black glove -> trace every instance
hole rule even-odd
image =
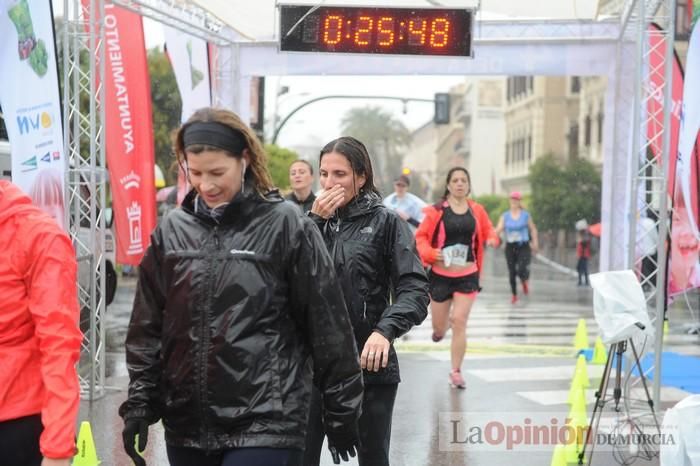
[[[146,463],[144,459],[139,453],[144,451],[146,447],[148,438],[148,431],[149,425],[146,419],[142,418],[132,418],[126,420],[123,432],[122,434],[125,452],[133,461],[135,466],[146,466]],[[138,452],[136,449],[137,435],[138,437]]]
[[[355,457],[357,448],[359,443],[357,431],[353,431],[349,432],[327,432],[329,449],[333,459],[334,464],[340,464],[340,458],[344,461],[349,461],[349,457]]]

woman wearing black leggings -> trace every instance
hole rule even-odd
[[[512,294],[511,303],[514,304],[518,301],[516,276],[520,278],[523,290],[523,294],[527,295],[529,291],[529,274],[532,253],[537,253],[538,247],[538,236],[536,227],[528,211],[522,208],[521,202],[522,196],[520,192],[514,190],[510,196],[510,209],[502,215],[496,228],[496,232],[499,236],[501,232],[505,231],[505,240],[506,244],[505,251],[506,259],[509,272],[509,281]]]

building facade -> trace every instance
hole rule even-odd
[[[579,127],[578,148],[577,156],[586,159],[595,165],[598,169],[602,171],[603,157],[603,133],[605,114],[605,97],[607,90],[607,77],[601,76],[581,77],[581,84],[578,127]]]
[[[465,152],[465,166],[469,171],[471,175],[473,195],[496,194],[501,193],[500,184],[503,160],[505,156],[505,143],[506,127],[504,117],[504,113],[506,101],[506,80],[503,76],[502,77],[481,78],[468,81],[464,96],[464,109],[457,117],[463,125],[463,137],[461,146]]]
[[[504,113],[505,125],[504,161],[501,172],[501,192],[505,193],[516,190],[526,193],[530,192],[528,177],[530,167],[538,158],[550,154],[563,161],[579,153],[579,104],[581,89],[581,81],[580,77],[516,76],[506,78],[506,101]]]
[[[437,125],[430,122],[413,132],[413,140],[411,148],[404,159],[404,165],[425,180],[430,180],[431,194],[425,197],[429,200],[435,200],[443,193],[446,175],[450,168],[460,166],[467,168],[471,174],[473,195],[499,193],[500,172],[504,151],[505,124],[504,120],[505,96],[505,77],[470,77],[460,84],[449,89],[450,103],[450,120],[448,124]]]

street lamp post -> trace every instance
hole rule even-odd
[[[271,142],[275,145],[281,130],[291,117],[301,109],[311,104],[322,100],[333,99],[360,99],[364,100],[373,99],[394,100],[403,102],[404,106],[409,102],[425,102],[434,103],[434,99],[425,99],[409,97],[385,96],[348,95],[331,95],[327,96],[323,96],[311,99],[295,107],[276,127]]]
[[[278,81],[276,90],[272,116],[270,118],[270,126],[273,132],[277,128],[279,121],[279,109],[280,103],[283,103],[288,100],[299,97],[305,97],[309,95],[309,92],[290,93],[290,87],[286,85],[281,85],[279,81]]]

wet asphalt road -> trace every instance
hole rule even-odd
[[[459,443],[463,438],[451,431],[450,413],[462,413],[465,418],[474,419],[486,416],[493,420],[502,419],[510,413],[521,417],[567,412],[566,404],[553,402],[567,393],[574,361],[565,351],[570,347],[578,318],[586,318],[592,343],[596,331],[591,302],[591,289],[577,287],[574,279],[534,262],[531,297],[511,306],[502,252],[498,251],[487,263],[483,283],[484,291],[479,297],[470,317],[468,332],[470,345],[463,369],[468,389],[460,391],[449,388],[447,382],[449,364],[448,341],[437,345],[430,342],[430,320],[412,331],[399,343],[402,378],[395,409],[392,433],[391,465],[494,465],[507,464],[546,466],[550,464],[552,448],[541,446],[533,450],[516,449],[509,451],[502,445],[491,449]],[[92,404],[81,402],[81,419],[91,419],[99,456],[103,465],[130,465],[122,451],[121,440],[122,422],[116,413],[119,405],[125,398],[127,381],[123,351],[123,344],[135,287],[134,279],[122,279],[115,301],[109,309],[105,321],[107,336],[107,388],[105,396]],[[685,311],[677,310],[667,340],[669,349],[692,354],[700,353],[699,337],[683,334],[683,326],[694,318]],[[151,426],[146,457],[149,465],[167,465],[161,425]],[[686,394],[671,390],[663,392],[664,407],[671,406]],[[609,451],[597,454],[592,464],[605,465],[615,464]],[[592,384],[596,387],[600,370],[591,369]],[[655,465],[659,462],[639,460],[633,464]],[[322,464],[332,464],[325,451]],[[589,416],[593,393],[589,389]],[[537,350],[541,347],[551,347],[551,351]]]

